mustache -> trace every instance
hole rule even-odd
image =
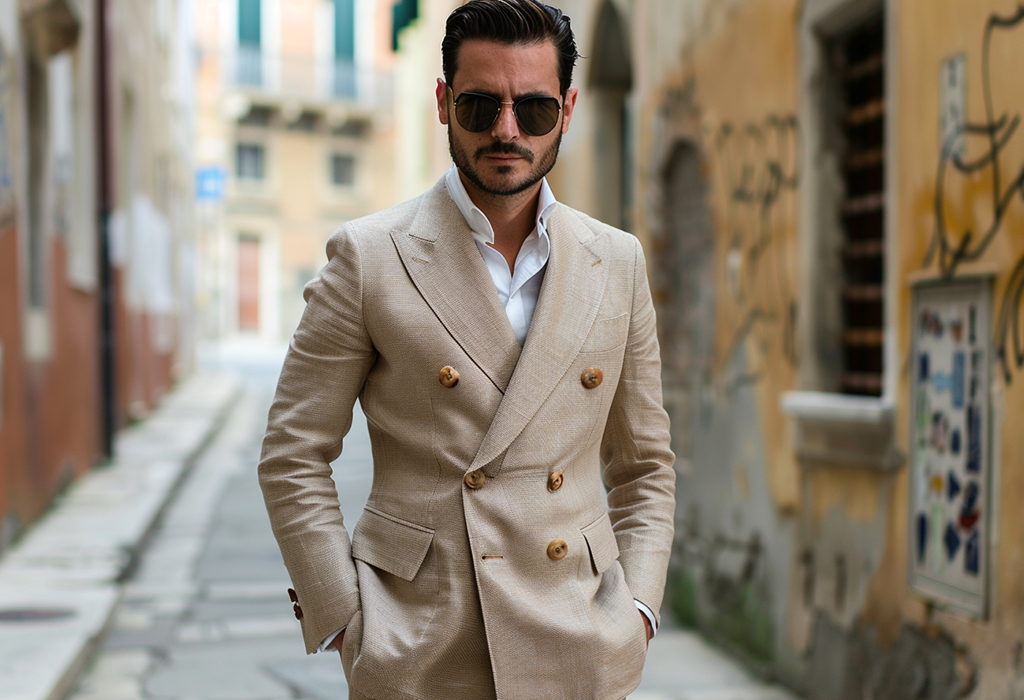
[[[475,160],[487,155],[516,155],[525,159],[528,163],[532,164],[535,158],[534,153],[524,147],[512,142],[497,142],[480,148],[475,151]]]

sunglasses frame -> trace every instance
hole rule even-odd
[[[490,95],[468,91],[461,92],[458,97],[454,97],[454,90],[449,86],[445,86],[452,93],[455,118],[461,127],[471,133],[481,133],[492,127],[499,117],[504,106],[511,105],[513,114],[518,128],[531,137],[539,137],[548,135],[558,126],[563,107],[562,103],[556,97],[548,95],[534,95],[523,97],[513,101],[502,101]],[[538,134],[532,133],[524,127],[516,110],[519,105],[530,100],[554,100],[557,105],[557,115],[553,125],[548,131]],[[491,122],[479,130],[474,131],[462,123],[458,115],[458,101],[467,95],[477,98],[484,98],[498,105],[498,108]]]

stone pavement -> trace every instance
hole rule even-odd
[[[116,439],[116,458],[75,483],[0,561],[0,697],[4,700],[56,700],[64,696],[106,627],[120,595],[119,580],[131,570],[161,510],[238,395],[239,381],[221,373],[195,376],[166,397],[147,422],[124,431]]]
[[[246,380],[244,393],[168,508],[130,580],[126,582],[104,641],[69,696],[69,700],[339,700],[347,696],[345,681],[336,652],[306,656],[286,592],[289,583],[264,510],[254,470],[280,356],[238,346],[221,352],[211,364],[241,368]],[[643,684],[630,700],[793,700],[789,694],[756,681],[737,664],[690,632],[666,627],[651,644]],[[357,412],[343,455],[333,466],[343,512],[349,524],[357,520],[370,487],[372,460],[364,417]]]

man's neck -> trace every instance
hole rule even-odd
[[[523,243],[535,227],[538,203],[541,186],[540,181],[524,192],[513,195],[495,195],[482,191],[464,177],[460,170],[459,176],[473,204],[482,211],[490,223],[494,234],[493,248],[503,255],[508,264],[510,271],[514,271],[515,262]]]

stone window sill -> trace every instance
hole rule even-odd
[[[848,466],[885,471],[894,471],[902,465],[904,458],[895,444],[894,406],[884,399],[812,391],[785,392],[780,400],[783,413],[793,417],[796,425],[796,448],[798,456],[804,464],[816,466]]]

